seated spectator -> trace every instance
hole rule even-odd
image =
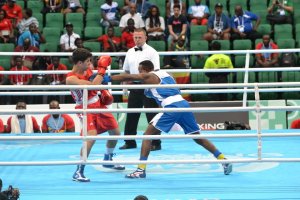
[[[76,38],[80,38],[80,35],[76,33],[73,32],[73,24],[69,22],[65,25],[66,31],[66,33],[62,35],[61,34],[60,41],[60,47],[62,52],[73,52],[76,48],[75,44],[75,40]]]
[[[66,74],[49,74],[48,77],[48,79],[51,85],[64,85],[66,80]],[[48,65],[47,70],[57,71],[58,70],[67,70],[67,68],[64,64],[60,63],[60,57],[58,56],[53,56],[52,59],[52,64]]]
[[[120,22],[119,26],[121,30],[121,32],[123,32],[127,25],[128,19],[132,19],[134,20],[134,24],[135,28],[144,28],[145,26],[144,22],[140,14],[138,13],[136,13],[136,4],[132,3],[130,3],[129,11],[130,12],[122,16]]]
[[[67,114],[49,114],[45,116],[42,121],[42,132],[45,133],[56,133],[71,132],[75,132],[75,125],[73,120],[72,117]],[[59,102],[55,100],[52,100],[49,104],[49,109],[60,109]]]
[[[40,133],[40,128],[37,122],[36,118],[28,114],[20,114],[18,115],[14,115],[9,117],[7,121],[6,129],[6,133]],[[25,101],[18,101],[16,105],[16,110],[26,110],[26,108],[27,106]]]
[[[233,66],[231,60],[229,56],[224,54],[214,54],[207,58],[207,59],[204,66],[204,69],[222,69],[226,68],[230,69],[234,67]],[[228,77],[229,73],[227,72],[222,72],[218,73],[215,72],[211,73],[205,73],[206,76],[208,76],[210,85],[211,84],[222,83],[228,83]],[[210,99],[214,101],[224,101],[228,100],[227,94],[225,93],[214,93],[210,94]],[[218,51],[221,50],[221,45],[218,41],[214,41],[211,45],[211,49],[214,51]]]
[[[133,35],[135,28],[134,24],[135,24],[134,20],[130,18],[127,22],[127,26],[125,27],[123,32],[122,33],[121,37],[122,45],[122,50],[125,51],[126,51],[131,48],[135,46],[134,39],[133,40]]]
[[[217,3],[215,6],[215,13],[209,17],[207,26],[208,28],[208,32],[205,34],[204,34],[203,38],[208,41],[217,40],[229,40],[230,38],[231,25],[229,17],[226,16],[223,12],[223,6],[221,3]]]
[[[148,13],[149,10],[153,4],[151,3],[147,0],[125,0],[125,4],[128,5],[123,8],[125,11],[123,12],[128,13],[129,11],[130,3],[135,3],[137,7],[137,13],[139,13],[142,17],[144,21],[148,16],[149,18]]]
[[[190,5],[188,11],[188,17],[191,23],[191,25],[206,25],[208,21],[209,14],[209,10],[207,6],[205,5],[201,5],[201,0],[194,0],[195,4],[194,5]]]
[[[145,22],[147,34],[148,34],[148,40],[165,40],[165,33],[164,35],[165,27],[165,22],[164,18],[160,16],[160,12],[158,7],[155,5],[154,5],[150,8],[149,12],[148,17]]]
[[[5,127],[1,118],[0,119],[0,133],[4,133],[5,131]],[[0,191],[1,193],[1,188]]]
[[[103,51],[106,52],[117,52],[121,50],[121,38],[114,35],[114,28],[112,27],[108,27],[107,30],[107,34],[104,34],[97,38],[97,39],[91,41],[97,41],[102,43]]]
[[[23,18],[22,13],[22,7],[20,5],[16,4],[16,0],[7,0],[7,3],[2,6],[2,9],[6,11],[7,17],[7,18],[11,20],[13,27],[17,27],[16,26],[22,19]]]
[[[291,126],[290,124],[290,129],[300,129],[300,119],[295,119],[297,120],[292,121]]]
[[[102,18],[101,21],[101,25],[104,27],[115,26],[119,26],[119,20],[118,20],[116,15],[119,10],[118,3],[111,0],[106,0],[106,3],[102,4],[100,8],[101,10],[101,14]]]
[[[169,18],[167,24],[168,22],[169,37],[168,37],[169,51],[171,50],[170,47],[176,43],[178,39],[178,38],[184,36],[186,39],[187,27],[187,22],[188,24],[187,18],[183,15],[180,14],[180,5],[176,4],[175,4],[173,9],[174,11],[174,15]]]
[[[63,4],[63,0],[43,0],[43,4],[44,4],[42,11],[40,12],[44,14],[51,13],[60,13],[62,9]]]
[[[233,33],[232,32],[231,38],[232,40],[239,39],[249,39],[253,42],[257,39],[262,37],[262,36],[258,31],[257,33],[257,29],[260,23],[260,17],[253,13],[248,11],[243,11],[242,6],[236,4],[235,9],[235,14],[231,19],[231,25]],[[256,21],[255,26],[253,26],[252,21]]]
[[[13,85],[28,85],[32,76],[31,74],[12,74],[8,76],[9,81],[10,79],[10,84]],[[21,56],[16,56],[15,59],[15,66],[14,66],[9,70],[12,71],[29,71],[31,70],[27,67],[23,65],[23,60]]]
[[[278,67],[279,65],[279,57],[278,53],[268,53],[264,52],[266,53],[260,53],[256,54],[256,67]],[[263,50],[274,49],[278,49],[278,47],[275,43],[271,42],[271,39],[269,35],[264,35],[262,39],[263,41],[257,44],[256,46],[256,50]]]
[[[63,11],[64,14],[71,13],[81,13],[85,14],[85,11],[79,0],[65,0],[65,2],[67,5],[65,9]]]
[[[29,8],[27,8],[23,10],[23,18],[17,25],[17,29],[18,27],[19,34],[21,34],[25,31],[28,31],[29,29],[29,25],[33,23],[34,24],[35,24],[37,28],[39,27],[39,23],[37,19],[36,18],[32,16],[32,10]]]
[[[185,55],[176,55],[174,56],[165,56],[164,59],[164,68],[175,68],[180,69],[189,68],[189,57]],[[188,51],[187,47],[186,46],[185,37],[184,35],[180,37],[179,37],[176,43],[176,44],[171,45],[170,50],[173,51]]]
[[[5,85],[7,80],[6,81],[6,77],[3,75],[5,74],[0,74],[0,85]],[[4,69],[1,65],[0,67],[0,71],[4,71]]]
[[[186,9],[187,9],[185,1],[181,0],[169,0],[166,4],[166,15],[167,19],[172,16],[174,15],[174,5],[179,5],[180,10],[179,13],[184,16],[186,16]]]
[[[24,32],[19,36],[17,45],[19,46],[23,46],[24,44],[25,39],[30,38],[31,46],[33,46],[39,48],[39,46],[41,43],[45,43],[46,41],[44,37],[39,30],[35,23],[31,23],[29,26],[29,30]]]
[[[24,41],[23,46],[19,46],[15,47],[14,52],[40,52],[38,47],[32,46],[31,47],[31,43],[30,38],[25,38]],[[30,56],[23,56],[23,65],[29,68],[30,70],[32,67],[32,65],[34,61],[36,58],[37,57],[32,55]],[[12,61],[12,65],[15,65],[14,60],[13,58]]]
[[[268,11],[267,20],[269,20],[271,25],[277,24],[281,24],[292,23],[293,5],[293,1],[289,0],[273,0],[270,7],[269,6]]]
[[[6,11],[1,9],[0,10],[0,43],[15,43],[14,30],[11,21],[7,18]]]

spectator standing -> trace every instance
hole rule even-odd
[[[204,34],[203,38],[208,41],[217,40],[228,40],[230,39],[231,23],[229,17],[227,16],[223,13],[223,6],[221,3],[217,3],[215,6],[215,13],[209,17],[207,26],[208,28],[208,32],[205,34]]]
[[[20,114],[18,115],[14,115],[9,117],[7,121],[6,132],[9,133],[40,133],[40,128],[35,117],[32,116],[27,114]],[[26,110],[27,106],[25,101],[18,101],[16,105],[16,110]]]
[[[102,4],[100,8],[101,10],[101,14],[102,18],[101,21],[101,25],[104,27],[115,26],[119,26],[119,21],[117,18],[117,14],[119,11],[118,3],[111,0],[106,0],[104,4]]]
[[[75,132],[75,125],[73,120],[72,117],[67,114],[49,114],[45,116],[42,121],[42,132],[45,133],[58,133],[71,132]],[[59,102],[55,100],[52,100],[49,104],[49,109],[60,109]]]
[[[24,38],[23,46],[16,46],[16,49],[15,47],[14,52],[40,52],[39,48],[35,47],[36,46],[31,46],[31,43],[30,38],[26,38],[25,40]],[[37,57],[32,55],[30,56],[23,56],[23,65],[29,68],[30,69],[32,69],[32,65],[34,61],[36,58]],[[13,58],[12,61],[12,65],[15,65],[14,60]]]
[[[11,20],[13,27],[17,27],[16,26],[20,20],[21,21],[23,17],[22,14],[22,7],[20,5],[16,4],[16,0],[7,0],[7,3],[2,6],[2,9],[6,11],[7,15],[7,18]]]
[[[291,0],[273,0],[270,7],[269,6],[268,11],[267,20],[269,20],[271,25],[277,24],[281,24],[292,23],[292,16],[294,8],[293,7],[293,1]]]
[[[122,16],[120,22],[119,26],[121,30],[121,32],[123,32],[127,25],[128,19],[132,18],[134,20],[134,24],[135,28],[144,28],[145,26],[144,22],[141,15],[140,14],[136,12],[136,4],[132,3],[130,3],[129,8],[129,13],[126,14]]]
[[[65,25],[66,31],[66,33],[62,35],[61,35],[60,39],[60,43],[61,51],[64,52],[72,52],[77,48],[75,44],[75,40],[78,38],[80,38],[80,35],[76,33],[73,32],[73,24],[69,22]]]
[[[164,19],[160,14],[159,8],[155,5],[154,5],[150,8],[149,12],[148,17],[145,22],[147,34],[148,34],[148,40],[165,40],[165,33],[164,35],[165,27],[165,21]]]
[[[170,47],[176,43],[179,37],[184,36],[185,36],[186,39],[187,27],[187,23],[188,23],[187,19],[184,15],[180,14],[180,5],[176,4],[175,4],[173,8],[174,12],[174,15],[169,18],[167,23],[168,23],[169,36],[168,39],[169,49],[170,51]]]
[[[29,8],[27,8],[23,10],[23,16],[22,20],[17,24],[18,31],[20,35],[21,34],[25,31],[28,31],[29,29],[30,24],[35,24],[37,28],[39,27],[39,23],[37,19],[31,15],[33,14],[31,9]]]
[[[7,17],[6,11],[2,9],[0,9],[0,43],[15,43],[14,30],[11,21]]]
[[[188,11],[188,17],[191,23],[191,25],[206,25],[208,21],[209,14],[209,10],[207,6],[201,4],[201,0],[194,0],[194,5],[190,5]]]
[[[160,69],[160,61],[159,57],[158,52],[146,43],[147,38],[146,33],[144,29],[135,29],[133,36],[135,47],[130,48],[127,52],[123,66],[124,71],[129,74],[139,74],[138,67],[140,62],[145,60],[149,60],[153,62],[156,70]],[[158,107],[157,103],[152,99],[147,98],[144,93],[144,89],[131,89],[129,94],[128,101],[128,108],[154,108],[154,109]],[[137,135],[137,129],[138,123],[141,113],[127,113],[125,125],[124,135]],[[129,149],[138,147],[135,140],[125,140],[125,144],[119,148],[122,149]],[[152,150],[161,150],[161,140],[152,140]],[[156,113],[146,113],[148,124],[152,120]],[[142,84],[138,81],[133,82],[127,82],[127,84]]]
[[[214,54],[207,58],[207,59],[204,66],[204,69],[232,69],[233,67],[230,57],[224,54]],[[228,83],[228,77],[229,73],[227,72],[222,72],[218,73],[214,72],[215,73],[206,73],[206,76],[210,77],[209,78],[209,82],[210,84],[223,83]],[[210,95],[210,99],[214,101],[224,101],[228,100],[228,97],[226,93],[223,93],[219,94],[215,93]],[[211,45],[211,49],[214,51],[218,51],[221,50],[221,45],[218,41],[214,41]]]
[[[248,11],[244,11],[241,5],[236,5],[235,8],[235,14],[231,19],[232,34],[231,37],[232,40],[241,39],[249,39],[253,41],[251,42],[255,42],[255,40],[261,38],[262,36],[258,31],[257,33],[257,29],[260,23],[260,17],[253,13]],[[252,21],[256,21],[255,25],[253,27]]]

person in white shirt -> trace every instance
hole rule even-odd
[[[66,33],[62,35],[60,39],[60,43],[61,51],[64,52],[71,52],[75,49],[77,48],[75,44],[75,40],[80,37],[79,35],[73,32],[73,24],[69,22],[65,25],[66,31]]]
[[[21,34],[25,31],[28,31],[29,29],[30,24],[34,23],[37,26],[35,27],[39,27],[39,23],[37,19],[31,15],[33,14],[31,9],[29,8],[25,8],[23,11],[23,18],[17,25],[17,29],[18,27],[19,34]]]
[[[133,35],[135,47],[129,49],[126,54],[125,60],[123,65],[123,69],[126,73],[131,74],[139,74],[138,67],[140,62],[146,60],[150,60],[154,65],[155,70],[160,70],[160,61],[158,52],[153,48],[146,43],[147,38],[145,29],[140,28],[135,30]],[[144,89],[131,89],[128,99],[128,108],[157,108],[158,106],[156,102],[152,99],[148,98],[144,95]],[[124,135],[137,135],[137,127],[139,119],[141,113],[127,113],[125,125]],[[122,149],[131,149],[137,147],[136,140],[125,140],[125,144],[119,148]],[[161,140],[152,140],[152,146],[151,150],[161,150]],[[156,114],[157,113],[146,113],[147,120],[149,123]],[[128,82],[125,84],[142,84],[139,82]]]
[[[136,13],[136,4],[132,3],[130,5],[130,9],[129,13],[126,14],[122,16],[120,22],[119,27],[121,28],[121,32],[123,32],[124,28],[128,25],[127,24],[128,19],[132,18],[135,22],[135,28],[144,28],[145,26],[145,24],[143,20],[141,15],[138,13]]]
[[[101,25],[105,27],[114,26],[119,26],[119,21],[116,16],[116,13],[120,11],[119,10],[118,3],[111,0],[106,0],[106,3],[102,4],[100,8],[101,10],[101,14],[102,18],[101,21]]]

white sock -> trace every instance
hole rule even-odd
[[[114,152],[114,148],[107,148],[106,150],[106,154],[112,154]]]

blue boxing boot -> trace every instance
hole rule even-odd
[[[119,165],[103,165],[104,168],[109,168],[117,170],[125,170],[125,166]],[[112,159],[115,154],[111,153],[109,154],[104,154],[104,159],[102,160],[106,161],[110,161],[114,160]]]

